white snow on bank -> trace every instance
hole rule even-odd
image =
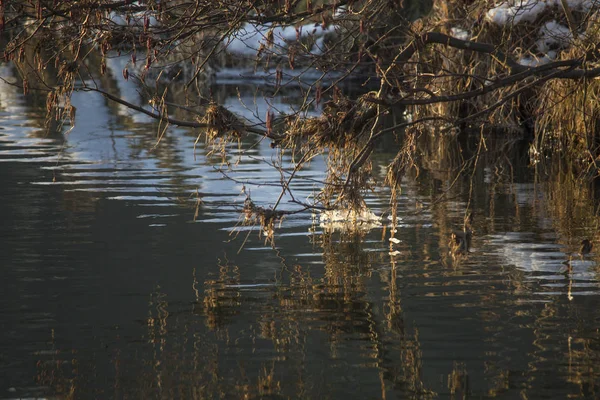
[[[555,21],[549,21],[540,29],[539,34],[540,39],[536,43],[537,48],[541,53],[546,53],[552,49],[568,47],[573,41],[573,37],[572,33],[568,27],[559,24]]]
[[[539,57],[531,56],[521,57],[518,61],[519,64],[524,66],[531,67],[535,67],[546,64],[557,60],[557,51],[550,51],[544,55]]]
[[[489,21],[502,26],[510,23],[513,24],[517,24],[523,21],[534,21],[538,16],[542,12],[547,8],[547,1],[535,0],[519,0],[514,3],[503,3],[491,9],[487,12],[486,17]]]
[[[457,39],[464,40],[470,40],[470,33],[467,31],[461,28],[456,27],[452,27],[450,32],[451,36]]]
[[[567,3],[570,9],[583,12],[588,12],[593,8],[600,5],[600,0],[567,0]],[[557,5],[561,5],[560,0],[552,0],[551,2]]]
[[[117,25],[122,26],[134,26],[143,27],[145,23],[147,17],[149,26],[158,26],[159,24],[156,18],[147,12],[138,12],[129,14],[129,21],[127,20],[127,16],[116,12],[111,12],[109,16],[109,20]]]
[[[509,24],[518,24],[522,22],[534,22],[546,9],[557,8],[556,12],[564,15],[561,0],[512,0],[502,2],[489,10],[486,14],[486,19],[493,23],[502,26]],[[520,65],[534,67],[557,60],[557,50],[568,48],[574,40],[573,33],[568,27],[564,26],[554,20],[545,23],[539,30],[536,45],[537,55],[524,56],[518,61]],[[600,0],[566,0],[568,7],[573,11],[587,12],[600,5]]]
[[[530,67],[535,67],[555,61],[558,56],[557,50],[568,47],[573,42],[573,36],[569,28],[559,24],[555,21],[549,21],[541,27],[538,34],[539,38],[536,42],[537,49],[541,55],[537,56],[525,56],[518,60],[519,64]]]
[[[503,2],[487,11],[486,17],[489,21],[502,26],[509,24],[517,24],[521,22],[533,22],[547,7],[562,7],[561,0],[515,0]],[[594,7],[600,5],[600,0],[566,0],[570,10],[586,12],[590,10]]]
[[[335,25],[330,25],[324,29],[320,24],[310,23],[297,28],[292,26],[283,27],[279,26],[273,27],[270,23],[261,25],[250,23],[245,23],[243,27],[232,35],[232,37],[226,45],[228,53],[249,56],[255,56],[260,48],[269,46],[267,38],[271,29],[273,31],[272,46],[272,50],[276,53],[284,52],[288,45],[302,38],[306,38],[310,36],[314,37],[316,41],[313,49],[317,52],[323,52],[323,40],[325,35],[335,31]]]

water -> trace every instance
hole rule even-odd
[[[219,170],[221,160],[205,157],[205,146],[192,150],[198,132],[172,128],[157,146],[155,125],[93,95],[75,95],[77,126],[69,135],[43,133],[43,110],[5,83],[0,88],[0,277],[0,399],[27,398],[460,398],[467,395],[478,398],[597,398],[599,391],[600,300],[597,254],[571,260],[572,273],[566,272],[569,255],[582,237],[593,234],[593,222],[574,224],[569,237],[555,225],[558,218],[542,188],[525,181],[512,184],[477,184],[473,207],[476,214],[472,254],[456,261],[447,256],[447,234],[460,223],[467,197],[433,203],[440,191],[424,171],[418,182],[407,183],[399,202],[398,243],[390,247],[389,230],[375,229],[362,235],[324,234],[308,213],[292,216],[278,229],[274,250],[256,232],[240,227],[240,209],[244,200],[241,182],[254,181],[264,185],[247,187],[258,204],[271,203],[279,196],[279,175],[268,166],[273,154],[268,143],[243,142],[241,159],[231,182]],[[319,188],[315,180],[323,176],[324,162],[316,159],[294,189],[303,200]],[[368,203],[378,213],[388,207],[385,190],[369,196]],[[124,97],[135,95],[125,87],[120,87]],[[5,66],[1,76],[13,76]],[[236,93],[225,100],[233,105]]]

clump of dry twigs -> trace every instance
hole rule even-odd
[[[284,211],[276,210],[269,208],[257,206],[248,195],[243,205],[244,221],[244,225],[258,224],[260,227],[260,234],[265,237],[265,242],[273,243],[275,230],[275,224],[280,223],[286,214]]]
[[[286,132],[286,145],[306,153],[326,153],[328,164],[327,176],[325,180],[325,186],[318,198],[321,202],[329,207],[339,207],[357,210],[364,208],[363,192],[371,186],[371,171],[372,167],[369,159],[372,145],[370,141],[377,125],[378,105],[369,100],[376,94],[369,93],[353,101],[337,92],[332,100],[324,104],[322,115],[316,118],[300,119],[291,119]],[[297,146],[299,138],[302,144]]]
[[[206,132],[206,142],[213,142],[218,138],[223,138],[227,140],[236,139],[241,137],[244,130],[244,125],[235,114],[228,110],[224,107],[215,103],[211,103],[206,109],[204,116],[200,120],[200,122],[208,125]]]

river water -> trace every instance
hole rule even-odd
[[[231,148],[234,171],[227,170],[218,157],[208,157],[202,140],[194,151],[197,132],[172,127],[157,145],[157,125],[93,94],[75,94],[76,126],[69,134],[44,132],[44,104],[4,83],[0,85],[0,341],[0,398],[195,398],[357,398],[597,398],[600,394],[600,286],[596,253],[581,258],[571,255],[583,237],[594,237],[595,221],[576,220],[567,235],[558,229],[550,196],[527,177],[493,185],[493,173],[484,171],[474,188],[475,234],[471,253],[458,261],[448,258],[447,234],[462,222],[468,190],[459,190],[449,201],[435,202],[444,183],[423,171],[419,179],[407,180],[399,201],[398,244],[390,249],[389,230],[378,227],[360,235],[326,234],[309,213],[289,217],[277,230],[274,249],[253,229],[239,225],[244,182],[262,183],[246,186],[257,204],[272,204],[279,194],[280,175],[269,166],[276,158],[268,143],[249,140]],[[257,95],[256,86],[220,83],[221,101],[241,114]],[[316,159],[293,187],[299,198],[308,199],[318,190],[325,163]],[[387,192],[381,188],[368,196],[368,204],[376,214],[387,209]],[[133,88],[116,85],[124,98],[135,96]],[[277,99],[279,108],[293,103],[294,95]],[[10,81],[15,72],[3,65],[0,75]],[[263,116],[267,105],[259,102],[257,114]],[[378,168],[394,154],[382,154]]]

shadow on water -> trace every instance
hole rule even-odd
[[[0,219],[1,260],[0,320],[0,398],[42,397],[73,398],[433,398],[598,397],[600,329],[598,255],[594,251],[582,258],[576,255],[581,238],[597,239],[597,220],[590,190],[564,171],[548,183],[534,183],[531,172],[512,170],[492,156],[465,178],[456,179],[451,168],[459,157],[445,140],[423,145],[433,154],[448,153],[448,161],[431,160],[418,177],[407,177],[399,200],[396,232],[385,226],[353,235],[327,231],[305,215],[291,216],[278,230],[275,250],[266,245],[256,230],[241,229],[236,239],[230,234],[238,228],[242,184],[228,180],[219,172],[220,160],[207,159],[204,145],[192,151],[197,132],[172,128],[157,146],[155,125],[93,95],[73,98],[78,111],[76,128],[68,136],[43,136],[43,110],[27,103],[14,88],[3,86],[0,104]],[[268,203],[279,195],[278,176],[268,165],[273,153],[268,143],[241,143],[239,165],[230,173],[238,179],[260,181],[262,186],[252,188],[254,201]],[[474,232],[471,252],[463,257],[449,256],[448,237],[462,223],[470,190]],[[314,161],[294,190],[306,198],[319,188],[313,180],[323,177],[323,160]],[[382,189],[366,196],[371,209],[379,213],[388,208],[388,192]],[[376,159],[380,181],[393,154]],[[135,94],[118,87],[124,97]]]

